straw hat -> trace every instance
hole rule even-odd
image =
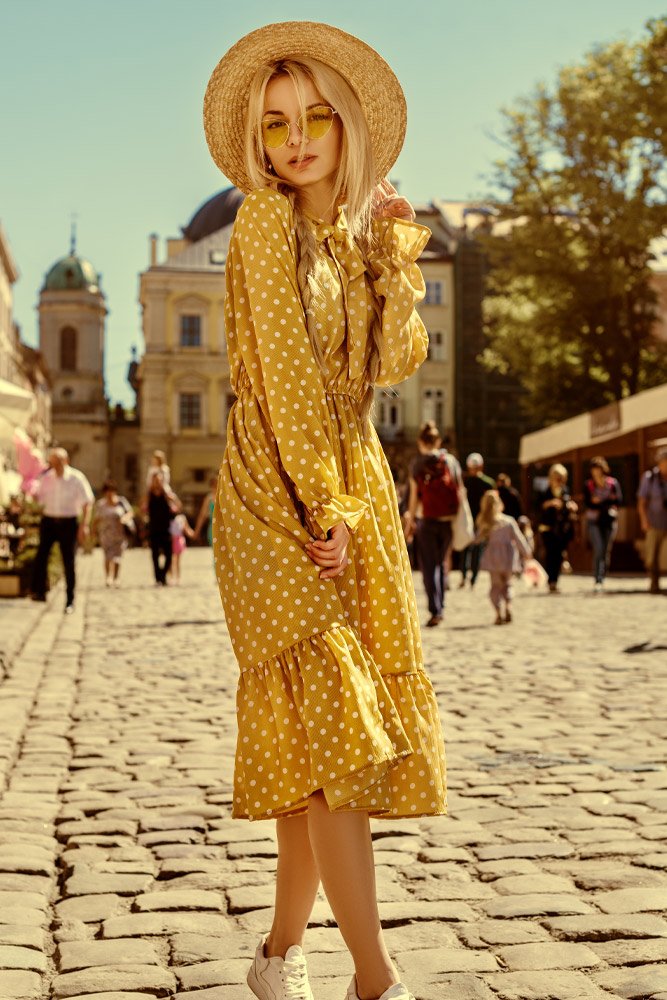
[[[223,56],[209,80],[204,101],[204,128],[211,155],[222,172],[244,193],[253,189],[245,167],[245,133],[250,85],[255,72],[263,64],[289,58],[312,57],[337,70],[353,88],[361,104],[369,130],[375,160],[377,181],[385,177],[396,160],[403,144],[407,119],[405,97],[395,74],[376,51],[356,37],[330,25],[306,21],[290,21],[267,25],[246,35]]]

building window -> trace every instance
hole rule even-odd
[[[430,420],[434,421],[439,430],[443,430],[445,423],[444,390],[431,388],[424,390],[423,394],[422,409],[422,421],[425,422]]]
[[[428,305],[441,305],[443,300],[443,286],[441,281],[425,281],[426,290],[424,302]]]
[[[197,393],[179,393],[179,423],[181,429],[201,427],[201,394]]]
[[[201,317],[198,315],[182,315],[180,318],[180,346],[187,348],[201,346]]]
[[[379,431],[383,437],[390,439],[397,435],[403,428],[402,403],[401,399],[393,394],[382,393],[378,400],[378,427]]]
[[[67,326],[62,329],[60,335],[60,371],[75,371],[77,366],[77,331],[72,327]]]
[[[446,361],[445,342],[445,334],[441,331],[434,331],[429,333],[428,353],[427,358],[434,361]]]

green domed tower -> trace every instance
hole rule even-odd
[[[69,451],[73,465],[81,469],[96,486],[104,479],[108,462],[109,420],[104,378],[105,320],[107,313],[106,300],[100,286],[100,277],[92,264],[77,253],[75,236],[73,231],[70,252],[52,265],[46,274],[40,293],[38,306],[40,350],[48,365],[53,384],[52,426],[54,439]]]
[[[91,263],[73,252],[57,261],[51,268],[45,277],[43,290],[59,291],[78,290],[99,291],[99,277]]]

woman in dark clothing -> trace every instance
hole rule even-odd
[[[592,459],[590,464],[591,478],[584,484],[584,502],[586,510],[585,514],[589,537],[593,550],[593,570],[595,577],[595,592],[601,591],[609,564],[611,551],[618,526],[617,518],[619,505],[623,503],[622,491],[618,480],[611,476],[609,466],[604,457],[599,456]]]
[[[152,478],[146,505],[149,523],[149,536],[153,562],[156,585],[166,586],[172,559],[172,542],[170,532],[170,525],[176,511],[174,494],[166,492],[162,474],[158,472]],[[164,562],[159,561],[162,555]]]
[[[549,469],[548,487],[540,496],[538,501],[539,517],[539,531],[545,548],[545,568],[547,572],[549,589],[552,593],[558,591],[558,582],[565,553],[573,535],[573,521],[578,509],[567,488],[567,470],[562,464],[555,464]]]

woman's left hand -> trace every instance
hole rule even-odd
[[[305,548],[308,555],[320,568],[319,579],[330,579],[343,573],[349,562],[346,551],[347,546],[350,536],[346,523],[342,521],[335,524],[331,530],[331,538],[326,540],[317,540],[306,544]]]
[[[389,180],[385,178],[375,188],[372,195],[372,210],[374,218],[396,218],[404,221],[411,222],[415,220],[415,212],[410,202],[399,194]]]

